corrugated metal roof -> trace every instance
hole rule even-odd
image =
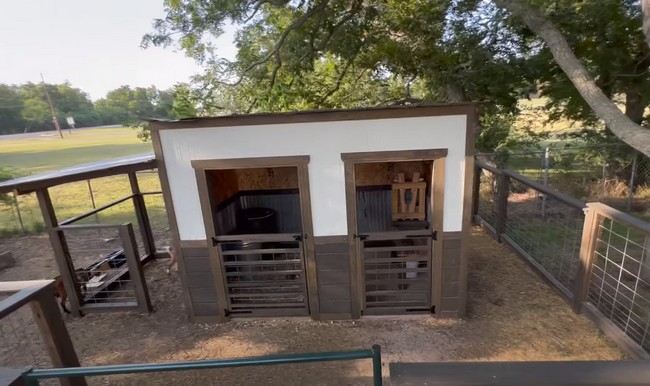
[[[156,167],[155,157],[152,152],[143,154],[118,158],[103,160],[95,162],[83,164],[61,169],[0,182],[0,193],[7,193],[15,190],[20,194],[30,193],[36,190],[66,183],[107,176],[126,173],[135,171],[151,169]]]

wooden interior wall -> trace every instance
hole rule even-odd
[[[298,177],[297,168],[293,167],[279,167],[277,168],[267,168],[245,169],[236,170],[239,188],[241,191],[258,190],[298,189]]]
[[[355,165],[355,181],[357,186],[368,186],[389,185],[393,183],[393,180],[397,178],[398,173],[404,173],[406,181],[410,181],[413,172],[419,172],[421,177],[427,182],[431,182],[432,168],[432,161],[410,161],[406,162],[392,162],[364,163]]]
[[[217,203],[222,203],[239,192],[239,179],[236,170],[215,170],[207,172],[212,176],[211,180],[213,184],[213,190],[215,193]]]

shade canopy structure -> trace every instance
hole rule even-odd
[[[0,193],[14,192],[18,194],[24,194],[31,193],[37,190],[72,182],[80,181],[114,175],[140,171],[156,168],[156,162],[153,152],[130,156],[103,160],[90,163],[81,164],[74,166],[57,170],[41,173],[0,182]]]

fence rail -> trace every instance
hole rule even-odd
[[[371,349],[352,351],[294,354],[220,360],[209,360],[147,364],[108,365],[102,366],[34,370],[30,370],[23,375],[27,386],[39,386],[39,379],[57,378],[62,379],[74,377],[160,372],[179,371],[225,368],[268,365],[295,364],[301,363],[331,361],[340,361],[366,359],[372,359],[373,379],[373,386],[382,386],[381,355],[380,346],[374,345]]]
[[[507,169],[501,169],[477,160],[476,165],[474,219],[487,228],[498,241],[507,243],[516,251],[579,312],[584,311],[608,335],[633,357],[650,359],[650,224],[601,203],[585,203]]]

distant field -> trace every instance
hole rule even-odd
[[[74,131],[70,134],[64,130],[65,139],[61,139],[50,132],[43,133],[43,135],[35,138],[0,140],[0,167],[8,167],[17,171],[31,174],[109,158],[113,158],[143,153],[152,151],[151,143],[143,143],[137,136],[137,130],[130,128],[111,128],[109,129],[94,129]]]
[[[76,131],[62,139],[49,133],[33,138],[0,140],[0,167],[7,167],[21,174],[32,174],[100,160],[144,153],[152,151],[151,143],[143,143],[137,136],[137,130],[129,128],[111,128],[109,129],[93,129]],[[92,204],[87,181],[61,185],[51,188],[50,192],[57,215],[60,220],[75,216],[91,209]],[[114,176],[92,180],[90,183],[96,206],[102,205],[131,193],[127,176]],[[18,197],[19,206],[25,227],[29,230],[42,230],[42,219],[35,196],[31,194]],[[116,223],[131,222],[136,225],[131,202],[128,201],[90,218],[83,222]],[[16,209],[12,206],[0,204],[0,234],[17,233],[20,229]],[[153,227],[163,227],[167,225],[163,201],[160,195],[145,197]],[[157,173],[143,172],[138,174],[142,191],[160,191]]]

